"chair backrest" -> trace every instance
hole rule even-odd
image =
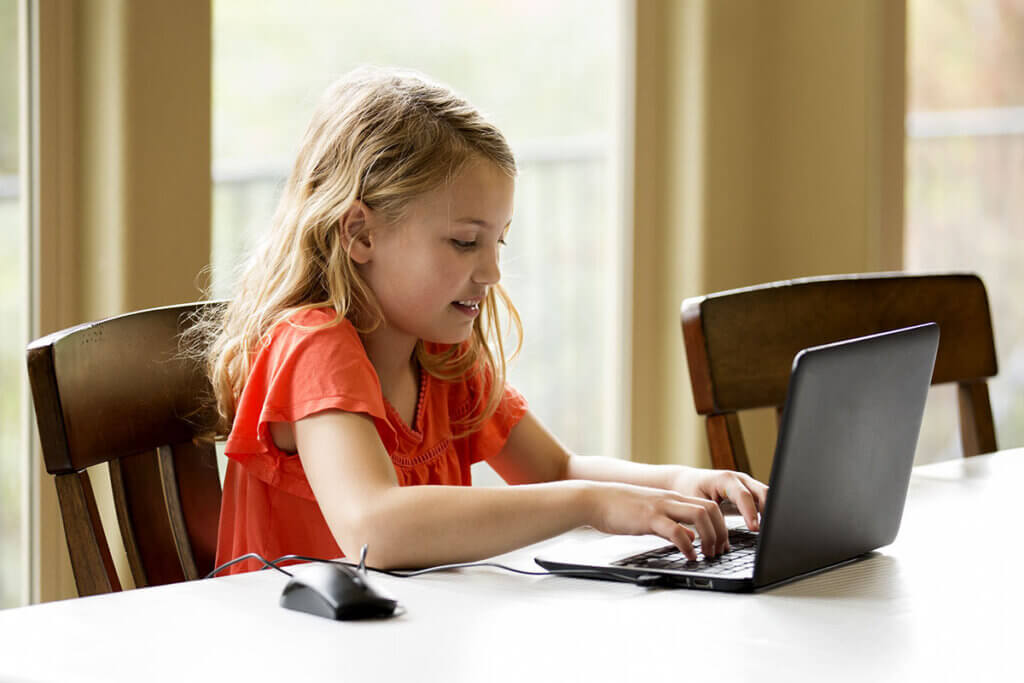
[[[204,406],[212,391],[201,366],[179,352],[179,338],[201,306],[220,304],[212,301],[144,310],[70,328],[32,342],[27,349],[29,377],[46,469],[54,478],[76,582],[80,596],[121,590],[86,468],[108,464],[118,522],[132,576],[137,587],[165,584],[199,577],[213,569],[221,494],[214,445],[193,440],[212,426],[212,411]]]
[[[705,416],[713,466],[751,472],[736,411],[774,406],[780,415],[795,354],[803,348],[931,321],[940,326],[940,342],[931,384],[958,383],[961,437],[965,457],[997,450],[986,379],[998,373],[989,305],[983,282],[974,274],[907,275],[902,272],[818,277],[777,282],[686,299],[681,312],[684,341],[694,399],[698,413]]]

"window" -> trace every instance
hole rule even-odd
[[[27,564],[25,523],[26,463],[25,349],[27,337],[27,315],[28,297],[26,265],[26,236],[19,190],[19,79],[21,67],[19,60],[19,2],[15,0],[0,0],[0,607],[20,605],[27,601],[25,572]]]
[[[1018,301],[1024,285],[1024,147],[1024,0],[910,0],[908,4],[908,77],[907,166],[905,265],[913,271],[967,270],[977,272],[986,283],[996,337],[999,373],[989,384],[998,444],[1005,445],[1024,444],[1024,311]],[[929,405],[919,447],[920,454],[936,453],[938,458],[952,457],[961,451],[955,422],[948,417],[956,412],[956,388],[944,387],[932,391],[935,405]]]
[[[510,373],[511,382],[527,396],[533,410],[571,449],[588,454],[615,454],[618,444],[617,376],[620,363],[620,235],[616,228],[614,160],[619,3],[611,1],[477,3],[470,0],[423,2],[386,0],[370,3],[311,2],[300,5],[280,1],[255,4],[233,0],[216,0],[214,7],[214,289],[226,295],[226,279],[253,234],[267,227],[284,179],[316,101],[329,82],[363,62],[414,68],[452,86],[493,119],[509,139],[519,162],[515,215],[502,277],[522,315],[525,329],[524,350]]]

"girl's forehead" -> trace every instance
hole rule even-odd
[[[502,193],[514,191],[514,179],[491,161],[480,159],[473,159],[466,163],[448,185],[451,193],[469,193],[475,195],[481,191]]]
[[[454,223],[463,223],[502,230],[511,220],[514,201],[514,179],[491,162],[475,161],[467,164],[453,180],[423,195],[409,207],[413,212],[419,210]]]

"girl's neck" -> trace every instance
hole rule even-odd
[[[415,353],[416,339],[405,335],[395,335],[393,330],[389,330],[385,322],[374,331],[360,336],[367,354],[377,373],[386,397],[389,389],[397,385],[411,370],[415,376],[416,368]]]

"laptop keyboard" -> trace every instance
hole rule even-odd
[[[612,565],[638,568],[661,569],[688,571],[704,571],[729,575],[752,575],[755,558],[758,534],[743,529],[734,529],[729,531],[730,552],[708,559],[700,551],[700,540],[694,542],[694,547],[698,552],[697,560],[689,560],[673,545],[666,546],[615,561]]]

